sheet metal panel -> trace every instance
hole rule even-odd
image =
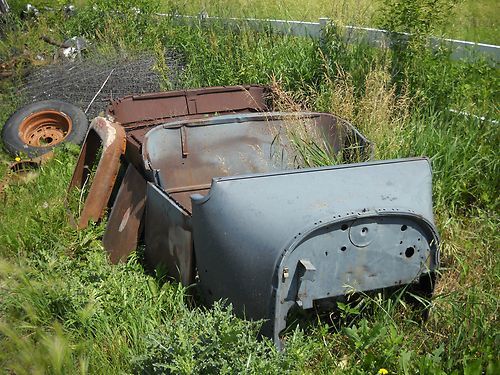
[[[437,261],[437,236],[433,223],[432,200],[432,179],[430,165],[427,159],[408,159],[402,160],[373,162],[275,173],[218,178],[214,179],[208,196],[192,196],[192,214],[194,241],[201,289],[208,303],[226,297],[238,313],[252,319],[269,319],[269,326],[264,327],[265,332],[276,339],[289,308],[300,301],[307,307],[317,298],[332,297],[346,292],[345,281],[358,290],[369,290],[406,283],[435,268]],[[317,281],[309,289],[310,298],[298,298],[292,284],[279,284],[280,275],[288,268],[289,276],[296,279],[298,260],[308,261],[317,267]],[[372,234],[376,234],[372,242],[365,244],[354,234],[365,227]],[[399,253],[417,242],[421,243],[410,258]],[[357,225],[362,218],[369,221],[362,226]],[[320,265],[328,260],[328,266]],[[329,251],[330,258],[324,256]]]
[[[165,92],[126,96],[112,101],[108,108],[108,113],[114,117],[115,121],[129,128],[139,126],[146,126],[175,117],[188,116],[202,114],[210,114],[231,111],[267,111],[266,97],[269,90],[266,86],[252,85],[245,86],[227,86]]]
[[[367,141],[350,124],[331,115],[314,113],[301,113],[292,115],[281,113],[261,113],[218,116],[207,119],[175,122],[152,130],[146,135],[143,150],[143,157],[147,166],[151,171],[152,176],[160,187],[173,196],[180,205],[190,211],[191,207],[190,195],[194,193],[205,193],[209,187],[213,177],[232,176],[253,173],[263,173],[297,168],[294,151],[288,138],[288,128],[293,126],[307,129],[311,132],[318,131],[318,137],[328,145],[332,153],[337,153],[351,146],[367,147]]]
[[[160,273],[164,273],[168,276],[180,282],[185,286],[191,285],[194,281],[194,254],[192,246],[191,218],[180,208],[163,192],[151,183],[147,184],[147,197],[145,227],[145,242],[146,246],[145,253],[146,261],[155,267]]]
[[[103,245],[108,253],[112,263],[117,263],[121,261],[125,261],[132,251],[136,249],[141,235],[143,216],[145,206],[146,194],[146,182],[139,172],[129,163],[122,181],[110,213],[103,238]]]

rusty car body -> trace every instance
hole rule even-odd
[[[323,301],[337,298],[353,291],[370,291],[410,284],[418,285],[426,294],[432,294],[434,274],[438,264],[438,234],[433,221],[431,168],[427,158],[349,162],[370,157],[370,142],[348,122],[331,114],[302,112],[298,113],[274,112],[268,87],[250,86],[219,87],[131,96],[111,101],[106,116],[94,119],[82,148],[70,186],[88,190],[87,198],[76,224],[81,228],[108,215],[103,241],[112,263],[124,260],[141,243],[145,245],[145,257],[148,263],[185,285],[197,285],[204,300],[208,303],[223,299],[232,304],[235,312],[248,319],[265,319],[261,333],[272,338],[278,346],[290,309],[309,310]],[[304,163],[296,143],[312,135],[316,141],[333,156],[341,156],[343,163],[313,169]]]

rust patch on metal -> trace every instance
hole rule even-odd
[[[72,130],[72,121],[70,117],[60,111],[50,110],[44,110],[32,114],[26,117],[19,126],[19,135],[22,141],[30,146],[39,147],[50,147],[62,142]]]
[[[145,206],[146,194],[146,182],[139,172],[131,165],[129,164],[119,189],[112,209],[110,213],[103,239],[103,244],[109,255],[110,261],[113,263],[126,260],[129,254],[136,249],[142,230],[142,220]]]
[[[77,224],[78,229],[85,228],[90,221],[98,222],[104,215],[117,177],[121,166],[121,156],[125,153],[126,141],[125,132],[123,127],[102,117],[97,117],[91,123],[87,137],[79,157],[70,185],[70,189],[75,188],[84,189],[96,160],[96,154],[101,144],[102,146],[102,154],[96,169],[94,178]]]
[[[182,127],[180,130],[182,154],[182,157],[185,158],[189,155],[187,141],[187,135],[185,127]]]
[[[113,116],[115,120],[127,128],[134,128],[153,125],[167,122],[173,118],[178,119],[182,117],[219,114],[237,112],[261,112],[269,109],[266,103],[266,97],[269,92],[268,87],[257,85],[247,85],[245,86],[231,86],[184,90],[128,96],[112,101],[108,108],[108,113]]]

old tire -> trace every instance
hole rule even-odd
[[[37,102],[24,106],[13,114],[7,121],[2,130],[2,137],[5,149],[14,156],[22,154],[26,154],[31,157],[39,156],[48,152],[55,146],[63,142],[69,142],[77,144],[81,144],[85,137],[88,127],[88,121],[84,112],[80,109],[72,104],[57,100],[46,100]]]

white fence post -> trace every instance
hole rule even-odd
[[[327,31],[327,28],[330,23],[330,19],[328,18],[319,18],[320,32],[320,44],[323,48],[325,44],[325,39]]]

